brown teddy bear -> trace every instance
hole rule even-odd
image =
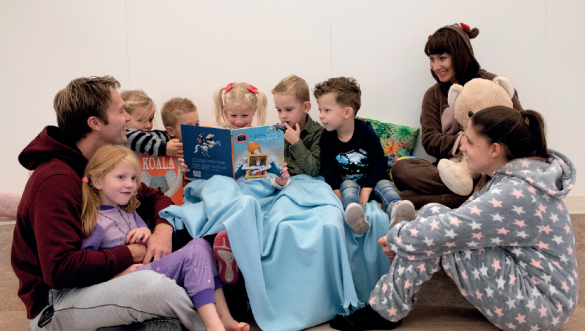
[[[492,81],[479,78],[473,79],[463,86],[456,84],[452,85],[449,91],[448,98],[449,109],[445,110],[442,120],[443,124],[443,132],[451,132],[456,128],[462,130],[458,134],[462,136],[467,126],[470,117],[476,112],[483,109],[495,106],[506,106],[512,108],[512,98],[514,95],[514,88],[510,80],[504,76],[497,76]],[[441,159],[438,164],[439,174],[443,182],[450,190],[459,195],[466,196],[472,193],[473,187],[473,179],[480,175],[471,171],[467,167],[467,163],[460,151],[456,156],[450,159]],[[460,139],[457,140],[454,146],[454,151],[458,149]],[[450,121],[447,117],[455,118]]]

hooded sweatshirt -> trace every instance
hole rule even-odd
[[[399,256],[413,260],[422,260],[442,256],[444,264],[456,265],[457,261],[468,259],[478,259],[472,265],[478,265],[485,261],[487,275],[496,279],[506,279],[512,274],[529,282],[542,293],[553,298],[571,312],[575,309],[578,290],[578,281],[574,234],[569,214],[562,200],[574,186],[576,179],[576,171],[571,161],[561,153],[550,150],[551,156],[546,163],[526,158],[513,160],[494,172],[490,181],[459,208],[443,214],[435,215],[410,222],[401,222],[389,231],[387,237],[388,244]],[[501,251],[505,252],[505,261],[499,260]]]
[[[76,287],[84,287],[107,281],[134,263],[130,250],[125,246],[109,250],[93,252],[80,249],[82,240],[81,208],[82,204],[81,185],[84,169],[88,161],[73,142],[68,139],[58,127],[48,126],[19,154],[19,162],[27,169],[34,170],[26,185],[18,210],[13,239],[11,258],[12,266],[19,280],[18,295],[26,306],[28,319],[33,319],[48,303],[48,293],[50,289],[62,289]],[[138,190],[138,198],[141,202],[141,207],[137,211],[143,219],[158,223],[166,221],[158,216],[158,212],[173,203],[159,191],[149,188],[142,184]]]
[[[451,82],[441,82],[431,68],[431,73],[437,83],[428,89],[425,94],[423,100],[420,120],[421,126],[421,142],[427,154],[438,159],[454,157],[450,153],[458,137],[458,134],[449,134],[443,133],[441,120],[445,109],[449,107],[448,102],[448,92],[452,84]],[[479,70],[472,78],[479,78],[492,80],[497,76],[480,68],[480,64],[474,56],[473,48],[469,40],[479,36],[479,30],[476,28],[471,29],[469,26],[465,26],[465,30],[460,24],[452,24],[444,27],[438,30],[447,29],[454,31],[461,39],[470,53],[472,60],[476,63]],[[518,98],[516,90],[512,99],[514,109],[523,110]],[[467,82],[460,82],[459,84],[464,84]]]

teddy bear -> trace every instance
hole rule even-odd
[[[449,107],[445,111],[443,117],[448,116],[454,116],[456,122],[454,126],[447,123],[450,121],[444,121],[443,132],[453,131],[453,127],[458,127],[460,136],[457,140],[453,149],[456,152],[461,138],[470,118],[474,113],[486,108],[496,106],[506,106],[512,108],[512,98],[514,95],[514,88],[509,78],[502,76],[497,76],[492,81],[479,78],[472,79],[463,86],[457,84],[453,84],[450,89],[448,95],[448,101]],[[441,159],[437,165],[440,177],[444,184],[453,192],[459,195],[464,196],[470,195],[473,189],[473,180],[481,175],[467,169],[467,162],[460,151],[453,158],[447,159]]]

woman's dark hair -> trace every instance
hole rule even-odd
[[[547,147],[545,125],[543,117],[537,112],[532,110],[519,111],[505,106],[496,106],[481,110],[471,116],[468,126],[472,126],[477,134],[484,137],[491,143],[499,143],[508,161],[520,158],[536,156],[548,159],[550,155]],[[479,181],[474,190],[478,191],[484,186],[487,181],[487,177],[485,174]]]
[[[462,38],[458,33],[449,28],[444,27],[436,31],[427,42],[425,46],[424,51],[427,56],[446,53],[452,57],[452,64],[455,71],[455,78],[458,84],[464,85],[470,80],[477,77],[480,67],[477,61]],[[450,82],[442,83],[431,69],[431,73],[435,80],[441,84],[441,89],[446,95],[452,83]]]
[[[473,115],[470,119],[470,125],[474,127],[475,132],[480,135],[487,138],[492,143],[498,143],[502,145],[507,160],[536,156],[546,158],[550,157],[547,146],[545,134],[545,126],[543,117],[537,112],[532,110],[519,111],[505,106],[496,106],[481,110]]]

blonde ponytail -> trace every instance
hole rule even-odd
[[[229,123],[227,121],[226,107],[224,101],[224,93],[225,87],[219,87],[215,92],[213,97],[214,105],[214,109],[213,114],[216,120],[216,124],[221,127],[229,126]]]
[[[100,205],[100,199],[97,190],[91,183],[87,182],[82,182],[82,211],[81,215],[82,223],[82,231],[84,238],[89,237],[92,233],[97,223],[98,209]]]
[[[256,113],[257,119],[256,121],[258,126],[263,126],[265,125],[267,104],[268,103],[266,95],[261,91],[257,91],[258,102],[257,103],[257,109]]]

